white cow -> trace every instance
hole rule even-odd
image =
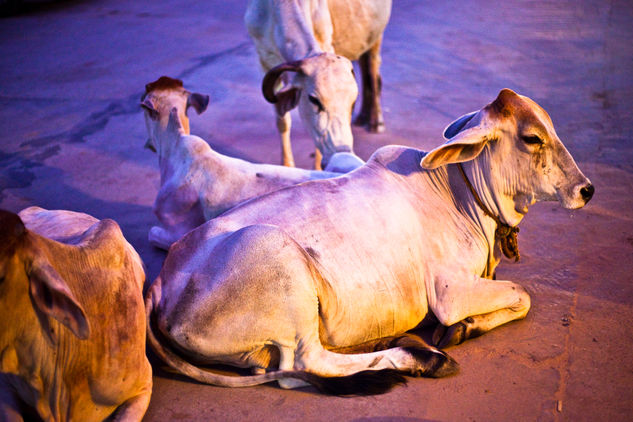
[[[49,211],[31,206],[17,215],[0,209],[0,421],[40,420],[55,421],[140,421],[149,405],[152,386],[152,370],[145,354],[145,317],[142,292],[145,277],[141,258],[124,238],[117,224],[111,220],[98,220],[86,214],[64,211]]]
[[[379,71],[382,36],[391,13],[391,0],[251,0],[247,7],[245,22],[249,33],[255,44],[262,68],[267,72],[263,82],[264,98],[275,104],[278,128],[281,138],[283,165],[295,166],[290,141],[291,118],[289,111],[298,105],[301,117],[317,147],[315,166],[326,168],[335,152],[346,152],[353,156],[353,138],[351,130],[351,114],[358,92],[350,60],[359,60],[363,82],[363,102],[356,123],[368,125],[371,131],[380,132],[384,130],[380,99],[381,80]],[[350,158],[342,170],[348,172],[364,163]],[[275,93],[275,87],[282,89]]]
[[[340,173],[315,171],[265,164],[256,164],[223,155],[215,151],[202,138],[189,134],[189,123],[186,111],[192,105],[198,113],[204,112],[208,103],[208,96],[189,92],[183,88],[182,81],[167,77],[162,77],[156,81],[146,85],[146,92],[141,104],[145,112],[145,118],[149,136],[146,146],[158,152],[161,178],[161,186],[154,204],[154,212],[161,225],[152,227],[149,234],[149,240],[152,245],[165,249],[187,232],[245,200],[288,186],[314,179],[337,177]]]
[[[448,356],[430,346],[384,341],[385,337],[401,335],[414,328],[431,312],[441,324],[434,339],[441,346],[456,344],[510,321],[525,317],[530,307],[529,293],[512,281],[490,279],[499,260],[494,247],[498,241],[512,257],[512,236],[500,236],[504,230],[511,234],[535,201],[559,201],[567,210],[586,205],[595,190],[558,138],[548,114],[533,101],[504,88],[491,104],[452,123],[445,132],[452,139],[427,153],[407,147],[381,147],[363,167],[340,178],[310,182],[252,200],[197,228],[172,246],[160,274],[146,295],[150,344],[169,365],[196,380],[224,386],[245,386],[277,380],[284,387],[293,387],[303,380],[335,393],[363,392],[363,382],[374,370],[387,370],[372,377],[381,381],[372,392],[380,391],[401,380],[393,372],[439,376],[454,372],[456,365]],[[195,364],[221,363],[270,371],[246,377],[228,377],[200,369]],[[369,353],[341,354],[369,342],[397,346]]]

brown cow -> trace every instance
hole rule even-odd
[[[18,421],[31,419],[27,412],[34,412],[44,420],[100,421],[105,419],[133,421],[141,420],[149,403],[152,386],[152,370],[145,354],[145,332],[142,290],[145,276],[141,259],[124,237],[116,223],[108,219],[100,221],[86,214],[64,211],[49,211],[31,206],[18,215],[0,209],[0,387],[0,420]]]

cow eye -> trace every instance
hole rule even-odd
[[[544,143],[542,139],[539,137],[535,135],[524,135],[523,137],[522,135],[522,140],[527,144],[537,145],[542,144]]]
[[[324,108],[322,104],[319,99],[312,95],[309,95],[308,98],[310,102],[316,106],[319,112],[323,112],[324,110]]]

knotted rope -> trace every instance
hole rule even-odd
[[[496,222],[495,239],[499,241],[502,252],[508,258],[519,262],[520,256],[518,245],[518,237],[519,227],[513,227],[503,222],[496,216],[491,213],[485,206],[474,188],[465,173],[461,163],[457,163],[457,166],[465,182],[472,194],[476,202],[486,215],[490,217]]]

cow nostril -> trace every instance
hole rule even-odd
[[[588,185],[582,188],[581,188],[580,192],[583,199],[587,202],[591,199],[595,191],[595,189],[593,185],[592,184],[588,184]]]

